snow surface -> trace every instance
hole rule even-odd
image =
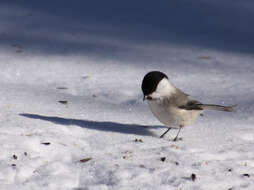
[[[78,0],[72,2],[67,0],[43,1],[0,1],[0,108],[0,189],[7,190],[48,189],[46,190],[67,189],[77,190],[136,189],[219,190],[254,189],[254,74],[253,15],[254,5],[252,1],[238,1],[228,0],[211,2],[204,0],[193,1],[181,0],[157,2],[147,1],[96,1],[90,2]],[[142,97],[140,86],[144,75],[151,70],[160,70],[166,73],[174,84],[202,102],[229,105],[238,104],[237,113],[207,112],[194,124],[185,128],[180,135],[184,140],[176,142],[171,141],[177,131],[173,130],[163,139],[158,138],[166,129],[152,115]]]

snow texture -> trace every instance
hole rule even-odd
[[[57,0],[53,1],[3,0],[0,4],[0,139],[0,189],[7,190],[54,190],[58,189],[85,190],[150,190],[154,189],[201,190],[223,190],[254,189],[254,68],[253,64],[254,58],[254,27],[253,23],[254,5],[252,1],[238,1],[230,0],[216,1],[199,0],[195,1],[183,0],[161,1],[118,1],[114,0],[102,1],[77,1]],[[192,125],[184,128],[181,134],[183,141],[171,142],[177,131],[173,130],[163,139],[158,138],[167,128],[158,122],[152,115],[146,103],[142,101],[141,83],[144,75],[151,70],[159,70],[165,72],[172,83],[201,102],[228,105],[238,104],[236,112],[230,113],[208,111]]]

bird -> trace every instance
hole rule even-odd
[[[234,111],[234,107],[237,105],[227,106],[218,105],[210,104],[204,104],[192,98],[192,97],[176,87],[170,82],[168,77],[165,73],[158,71],[150,71],[144,76],[141,87],[143,94],[143,100],[148,102],[149,107],[154,116],[163,124],[169,128],[159,137],[162,138],[173,128],[178,128],[178,132],[173,141],[177,141],[180,132],[182,128],[193,123],[202,113],[205,110],[212,110],[230,112]]]

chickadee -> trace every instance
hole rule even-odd
[[[221,111],[232,112],[236,105],[230,106],[225,106],[209,104],[203,104],[199,101],[195,100],[190,96],[174,86],[168,79],[167,75],[159,71],[151,71],[144,76],[142,83],[142,89],[144,97],[143,100],[147,100],[149,106],[151,110],[154,115],[161,123],[165,124],[168,128],[159,138],[163,138],[166,133],[172,128],[179,128],[178,132],[173,141],[176,141],[181,130],[185,126],[190,124],[196,120],[199,115],[205,110],[216,110]]]

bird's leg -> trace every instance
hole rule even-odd
[[[183,127],[184,126],[180,125],[179,128],[178,132],[176,136],[173,140],[173,141],[177,141],[178,140],[178,136],[180,132]]]
[[[169,128],[159,137],[162,138],[163,138],[166,133],[168,133],[171,128]]]

